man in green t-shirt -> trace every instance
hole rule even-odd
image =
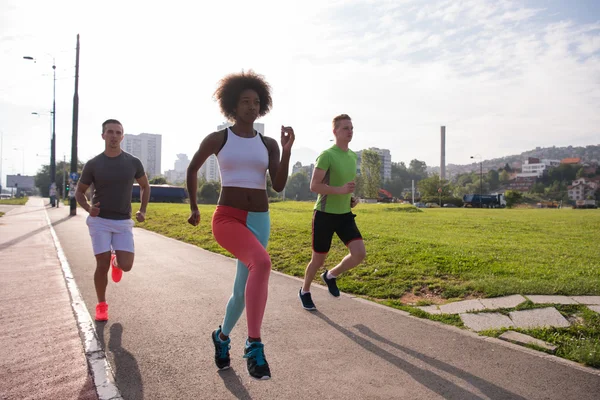
[[[341,296],[336,281],[339,275],[359,265],[365,257],[366,252],[362,236],[355,223],[355,216],[350,210],[359,202],[352,196],[355,186],[357,155],[348,147],[353,135],[353,127],[351,119],[348,115],[342,114],[333,118],[333,131],[336,144],[319,155],[310,184],[310,190],[318,194],[318,198],[314,208],[312,228],[312,258],[305,271],[304,286],[299,290],[299,295],[303,308],[310,311],[316,310],[310,291],[310,286],[318,270],[323,266],[330,248],[334,232],[348,248],[350,253],[335,267],[329,271],[325,270],[321,277],[328,287],[330,294],[336,297]]]

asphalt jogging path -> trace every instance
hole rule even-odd
[[[137,228],[134,232],[136,247],[136,258],[133,270],[125,275],[120,284],[109,283],[107,294],[110,320],[105,323],[95,323],[95,329],[115,377],[117,387],[124,399],[294,399],[298,398],[355,399],[596,399],[600,390],[600,375],[597,371],[527,349],[414,317],[347,295],[335,300],[321,287],[314,285],[313,294],[319,312],[310,313],[301,308],[297,294],[301,284],[298,279],[273,272],[269,286],[269,297],[262,335],[274,379],[258,382],[248,376],[242,356],[246,325],[244,316],[232,333],[232,369],[220,372],[215,369],[210,334],[220,323],[231,289],[235,272],[234,260]],[[93,279],[95,264],[85,221],[87,214],[80,209],[77,216],[66,218],[68,209],[48,209],[56,234],[87,309],[93,314],[96,303]]]

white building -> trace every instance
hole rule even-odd
[[[568,193],[569,199],[574,200],[585,200],[589,197],[595,198],[595,193],[599,186],[598,182],[594,181],[585,178],[581,178],[573,181],[571,186],[568,187]]]
[[[516,175],[519,177],[537,177],[539,178],[543,176],[546,170],[552,167],[556,167],[560,165],[560,160],[539,159],[530,157],[523,163],[522,168],[522,172]]]
[[[142,133],[138,135],[125,134],[121,146],[123,150],[139,158],[141,161],[147,174],[150,179],[161,175],[161,150],[162,136],[158,134]]]
[[[380,156],[381,162],[381,176],[384,182],[386,180],[391,180],[391,174],[392,166],[391,155],[390,150],[386,149],[381,149],[372,147],[368,149],[374,151]],[[361,155],[363,150],[356,152],[358,157],[357,162],[357,173],[360,174]]]
[[[186,178],[186,174],[187,168],[190,162],[186,154],[177,154],[177,159],[174,164],[174,169],[165,171],[164,174],[165,177],[168,182],[174,184],[185,182]]]
[[[174,164],[174,170],[179,173],[184,173],[187,171],[187,167],[189,166],[190,161],[187,155],[185,154],[177,154],[177,159]]]
[[[179,173],[174,170],[166,170],[163,175],[169,184],[177,184],[185,181],[185,176],[180,173]]]
[[[206,161],[202,166],[199,171],[199,176],[203,176],[207,181],[220,181],[220,174],[218,162],[217,158],[213,153]]]

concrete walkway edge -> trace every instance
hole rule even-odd
[[[600,369],[596,369],[570,360],[529,348],[493,337],[480,335],[480,334],[451,325],[445,324],[441,322],[414,316],[407,312],[390,307],[359,297],[351,296],[354,300],[369,304],[373,306],[383,308],[394,313],[432,325],[450,331],[479,340],[492,343],[518,351],[539,357],[556,363],[565,365],[570,367],[596,376],[600,376]]]
[[[44,209],[45,217],[57,252],[66,286],[68,290],[71,301],[71,305],[77,324],[88,366],[99,400],[123,400],[115,382],[114,374],[107,360],[106,355],[97,336],[93,321],[86,307],[76,283],[72,274],[70,266],[63,251],[50,219],[46,210]]]

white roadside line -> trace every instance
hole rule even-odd
[[[113,372],[106,358],[106,355],[97,336],[92,319],[85,305],[73,276],[71,269],[61,246],[46,209],[44,208],[45,217],[52,236],[71,301],[72,308],[77,324],[80,336],[82,342],[88,365],[99,400],[122,400],[121,394],[116,386]]]

